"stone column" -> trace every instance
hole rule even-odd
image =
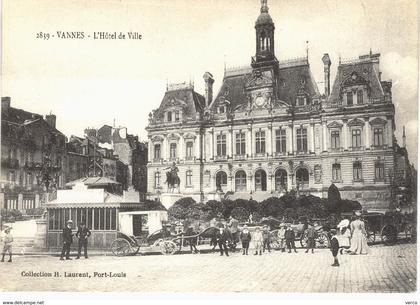
[[[392,147],[393,145],[393,121],[392,116],[387,116],[387,125],[386,123],[387,130],[387,134],[386,143],[385,143],[388,147]]]
[[[227,157],[232,156],[233,156],[232,137],[232,129],[230,125],[229,127],[226,142],[226,153]]]
[[[288,141],[287,139],[288,147],[288,152],[289,154],[293,154],[293,149],[294,145],[293,144],[294,140],[293,133],[293,121],[290,120],[288,126]]]
[[[168,156],[169,156],[168,151],[169,147],[168,149],[168,140],[167,135],[164,135],[164,139],[162,143],[162,158],[163,160],[167,160],[169,159]]]
[[[312,117],[310,120],[310,131],[309,140],[310,146],[309,148],[311,153],[315,153],[315,136],[314,123]]]
[[[370,149],[371,143],[371,134],[370,130],[371,128],[369,122],[369,117],[365,117],[365,127],[364,125],[365,132],[365,149],[368,150]]]
[[[214,143],[215,139],[214,134],[214,129],[213,126],[210,130],[211,137],[210,150],[210,156],[213,161],[214,159]]]
[[[202,136],[202,141],[201,145],[203,145],[199,148],[202,150],[202,156],[203,160],[206,160],[206,134],[205,130],[204,130],[201,136]],[[198,139],[198,141],[196,140],[197,145],[200,145],[200,141]],[[196,156],[199,157],[199,154]],[[199,135],[200,137],[200,134]]]
[[[322,151],[325,152],[328,150],[327,147],[327,129],[326,122],[327,124],[326,120],[323,120],[322,123],[322,139],[323,143],[322,147]]]
[[[248,124],[248,128],[247,135],[248,136],[247,143],[247,153],[249,157],[251,157],[253,156],[253,152],[252,147],[253,147],[252,142],[252,124]]]
[[[200,145],[200,134],[199,131],[196,135],[196,137],[193,141],[193,151],[195,151],[195,153],[193,157],[195,157],[195,159],[200,159],[200,150],[203,148]],[[204,152],[203,154],[203,159],[204,157]],[[186,153],[185,154],[186,156]]]
[[[349,133],[347,123],[347,119],[343,119],[343,147],[346,152],[348,149],[348,139]]]
[[[268,145],[267,150],[268,156],[272,156],[273,154],[273,138],[272,127],[272,123],[269,123],[268,127],[267,144]]]
[[[19,193],[18,196],[17,208],[18,210],[22,210],[23,208],[23,194],[21,193]]]
[[[180,133],[179,146],[179,153],[177,157],[179,160],[184,159],[185,159],[186,155],[184,149],[184,140],[183,133]]]
[[[149,162],[153,162],[154,147],[153,143],[151,139],[149,139],[148,144],[149,142],[148,149],[148,158]]]
[[[35,208],[38,208],[40,205],[40,198],[39,194],[35,194]]]

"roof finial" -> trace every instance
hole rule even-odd
[[[261,7],[260,12],[263,13],[268,13],[268,11],[267,0],[261,0]]]
[[[306,58],[308,61],[309,55],[308,57],[309,53],[309,42],[307,39],[306,44]]]

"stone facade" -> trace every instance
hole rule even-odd
[[[256,34],[256,54],[252,59],[250,66],[225,70],[222,86],[214,99],[212,86],[214,79],[209,72],[204,73],[205,96],[195,93],[193,85],[181,84],[169,86],[158,109],[150,114],[147,130],[149,139],[148,190],[152,198],[169,191],[165,184],[167,168],[175,162],[179,170],[180,183],[179,192],[201,201],[217,198],[218,193],[228,193],[231,198],[252,198],[257,200],[280,195],[292,190],[307,194],[326,197],[329,186],[333,183],[340,189],[343,198],[360,201],[365,208],[380,207],[389,207],[393,199],[391,186],[398,146],[394,138],[395,124],[394,118],[395,110],[392,102],[391,81],[382,81],[379,66],[380,54],[368,54],[346,62],[339,62],[337,77],[330,89],[330,57],[324,53],[325,94],[320,95],[307,58],[278,61],[274,52],[274,24],[269,14],[267,4],[263,2],[260,14],[255,24]]]
[[[46,190],[46,180],[48,185],[48,191],[53,192],[64,185],[66,178],[65,166],[66,162],[66,137],[56,129],[56,116],[51,114],[44,116],[12,107],[10,97],[2,97],[2,106],[1,163],[1,179],[0,202],[1,208],[22,210],[22,212],[39,207],[41,201],[46,201],[43,195]]]

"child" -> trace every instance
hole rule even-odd
[[[255,251],[254,255],[262,255],[263,237],[261,230],[260,232],[260,227],[257,226],[253,235],[253,242],[255,247]]]
[[[280,230],[279,228],[278,233],[277,237],[280,245],[281,252],[285,252],[286,245],[285,240],[286,225],[282,223],[280,226]]]
[[[337,232],[335,229],[331,229],[330,232],[331,236],[332,234],[331,241],[331,251],[334,259],[334,263],[330,266],[336,267],[338,267],[340,266],[337,258],[339,247],[339,243],[337,237]]]
[[[249,230],[248,229],[247,225],[244,225],[244,227],[240,235],[240,238],[242,243],[243,255],[248,255],[249,244],[251,239],[251,235]]]
[[[7,227],[4,231],[5,234],[3,238],[4,244],[2,253],[2,257],[1,262],[4,262],[4,258],[7,251],[9,255],[9,259],[8,262],[12,262],[12,249],[13,237],[10,232],[11,231],[11,227]]]

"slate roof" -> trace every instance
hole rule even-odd
[[[278,77],[279,81],[278,90],[278,98],[283,101],[289,103],[293,100],[295,100],[301,87],[302,87],[301,80],[304,79],[303,89],[311,98],[319,98],[320,94],[318,88],[311,72],[309,63],[306,58],[297,59],[279,62],[279,70]],[[237,107],[247,103],[245,92],[245,85],[252,76],[252,67],[242,67],[232,70],[226,70],[222,85],[214,101],[210,107],[212,110],[222,98],[229,101],[232,109],[236,109]]]
[[[371,98],[375,100],[382,99],[384,98],[384,92],[379,77],[379,73],[378,69],[379,65],[379,54],[376,54],[368,56],[367,55],[361,56],[358,59],[347,62],[344,62],[339,65],[336,77],[332,88],[331,93],[328,99],[328,106],[334,103],[338,103],[339,99],[340,91],[342,84],[351,77],[352,73],[354,72],[365,80],[370,88],[371,92]]]
[[[163,115],[166,109],[171,106],[172,101],[175,101],[175,103],[181,103],[183,110],[183,117],[189,117],[195,119],[197,112],[202,112],[204,108],[205,104],[205,98],[201,95],[194,91],[192,86],[177,88],[173,90],[168,90],[166,91],[159,108],[155,114],[155,117],[160,117],[158,118],[163,119]]]
[[[14,124],[24,126],[24,127],[35,122],[39,122],[44,125],[52,131],[59,134],[64,135],[60,131],[55,128],[51,127],[44,119],[42,115],[30,112],[20,109],[12,107],[9,107],[7,111],[2,111],[1,116],[1,120],[5,122]]]

